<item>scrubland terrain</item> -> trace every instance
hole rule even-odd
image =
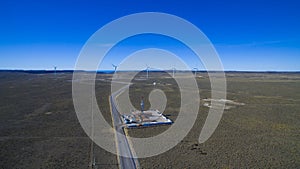
[[[225,111],[218,127],[210,139],[202,144],[198,144],[198,138],[208,112],[209,108],[204,105],[203,99],[210,99],[210,82],[206,73],[198,73],[197,81],[201,98],[199,114],[193,128],[181,142],[171,150],[157,156],[139,159],[141,168],[298,168],[300,164],[300,73],[248,73],[230,72],[226,73],[227,81],[227,99],[241,104],[233,105]],[[91,151],[92,142],[80,126],[73,106],[72,95],[72,73],[45,74],[41,73],[0,72],[0,168],[88,168],[94,156],[98,168],[118,168],[117,156],[110,153],[93,144],[93,151]],[[145,72],[140,72],[132,82],[130,89],[130,100],[138,110],[141,96],[148,98],[148,94],[155,88],[164,91],[167,98],[167,106],[164,114],[170,119],[175,121],[180,107],[180,93],[175,81],[167,74],[159,72],[151,72],[149,79],[142,79]],[[110,74],[98,74],[95,89],[99,107],[107,121],[111,123],[110,111],[108,99],[110,92]],[[128,129],[129,135],[135,137],[149,137],[164,132],[169,126],[158,126],[148,128]],[[150,107],[149,101],[145,98],[145,109]],[[155,87],[152,82],[156,82]]]

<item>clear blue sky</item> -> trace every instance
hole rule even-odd
[[[60,69],[73,69],[80,50],[88,38],[96,31],[107,23],[122,16],[139,12],[160,12],[169,13],[184,18],[199,27],[207,36],[215,46],[223,63],[225,70],[281,71],[300,71],[300,1],[281,0],[263,1],[255,0],[233,1],[221,1],[157,0],[101,0],[91,1],[77,0],[69,1],[47,0],[43,1],[13,0],[0,1],[0,69],[53,69],[54,64]],[[118,61],[118,58],[112,58],[106,63]],[[135,45],[141,48],[139,44],[132,41],[129,46]]]

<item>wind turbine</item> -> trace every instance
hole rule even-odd
[[[146,67],[147,65],[146,70],[146,76],[148,80],[149,74],[149,70],[150,68],[147,64]]]
[[[194,73],[195,78],[198,70],[198,69],[196,66],[194,69],[193,67]]]
[[[117,67],[119,67],[113,64],[112,65],[114,69],[114,73],[116,73]]]
[[[174,66],[172,69],[173,70],[172,74],[173,78],[175,77],[175,73],[176,69]]]

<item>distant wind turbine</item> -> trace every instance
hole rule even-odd
[[[149,70],[150,68],[147,64],[146,67],[147,65],[146,70],[146,76],[148,80],[149,74]]]
[[[198,70],[198,69],[196,66],[194,69],[193,67],[194,73],[195,78]]]
[[[112,65],[114,69],[114,73],[116,73],[117,67],[119,67],[113,64]]]
[[[174,66],[172,69],[173,70],[172,74],[173,78],[175,77],[175,73],[176,69]]]

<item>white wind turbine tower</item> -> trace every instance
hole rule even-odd
[[[116,73],[117,67],[119,67],[113,64],[112,65],[114,69],[114,73]]]
[[[194,69],[193,67],[194,73],[195,78],[198,70],[198,69],[196,66]]]
[[[147,65],[146,70],[146,76],[148,80],[149,74],[149,70],[150,68],[147,64],[146,67]]]
[[[174,66],[172,69],[172,73],[173,79],[175,77],[175,73],[176,69]]]

